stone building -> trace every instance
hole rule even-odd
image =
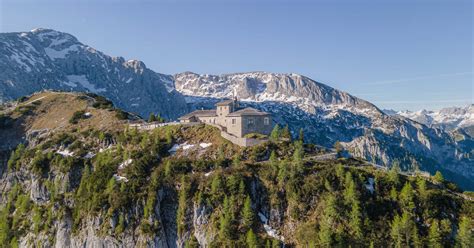
[[[225,132],[239,138],[251,133],[255,133],[267,135],[273,130],[271,114],[249,107],[245,108],[240,108],[238,101],[236,99],[232,100],[226,100],[216,103],[216,109],[212,110],[196,110],[179,118],[180,122],[185,123],[200,122],[216,126]]]

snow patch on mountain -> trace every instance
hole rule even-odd
[[[474,104],[464,107],[456,107],[444,108],[438,111],[434,111],[422,110],[413,112],[409,111],[398,111],[396,114],[413,120],[432,127],[440,127],[449,130],[471,126],[474,126]]]
[[[71,85],[75,83],[77,83],[91,92],[95,93],[106,92],[106,89],[102,88],[96,88],[96,86],[90,83],[86,76],[87,75],[68,75],[66,76],[70,83],[72,83]]]
[[[66,54],[67,55],[71,52],[78,51],[79,47],[78,45],[72,45],[72,46],[59,50],[53,49],[55,48],[49,48],[51,47],[45,48],[45,50],[46,54],[52,59],[62,59],[66,58]]]

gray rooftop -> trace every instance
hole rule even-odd
[[[216,106],[223,106],[231,104],[235,101],[231,99],[227,100],[224,100],[217,103],[216,102]]]
[[[179,119],[187,119],[192,117],[195,116],[200,117],[198,116],[205,117],[203,116],[208,117],[216,116],[216,110],[197,110],[180,117]]]
[[[231,113],[226,116],[243,116],[256,115],[260,116],[265,115],[269,115],[269,113],[260,111],[256,109],[249,107],[242,109]]]

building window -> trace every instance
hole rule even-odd
[[[270,118],[266,117],[264,119],[264,125],[269,125],[269,119]]]
[[[236,124],[236,119],[234,117],[232,120],[232,124]]]
[[[249,118],[247,122],[249,124],[254,124],[254,119],[253,118]]]

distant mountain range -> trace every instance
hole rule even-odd
[[[459,129],[463,129],[469,132],[474,137],[474,103],[465,107],[454,107],[444,108],[437,111],[422,110],[414,112],[410,111],[403,111],[383,110],[388,114],[393,115],[397,115],[405,117],[426,125],[432,127],[441,128],[448,131]]]
[[[417,164],[423,169],[432,172],[440,169],[446,177],[457,182],[463,187],[474,189],[474,139],[463,129],[443,130],[430,127],[428,123],[405,118],[400,115],[388,115],[371,103],[298,74],[269,73],[263,72],[239,73],[220,75],[204,75],[188,72],[171,75],[157,73],[147,68],[143,62],[105,55],[101,52],[81,43],[72,35],[48,29],[37,29],[30,32],[10,33],[0,33],[0,101],[5,101],[45,89],[72,91],[88,91],[103,95],[112,100],[118,107],[146,116],[151,112],[158,113],[167,118],[174,119],[191,110],[210,107],[221,98],[236,96],[246,105],[270,112],[279,124],[288,125],[295,136],[302,127],[307,141],[330,147],[338,140],[354,156],[363,157],[378,164],[389,166],[395,160],[400,161],[403,168],[408,169]]]

